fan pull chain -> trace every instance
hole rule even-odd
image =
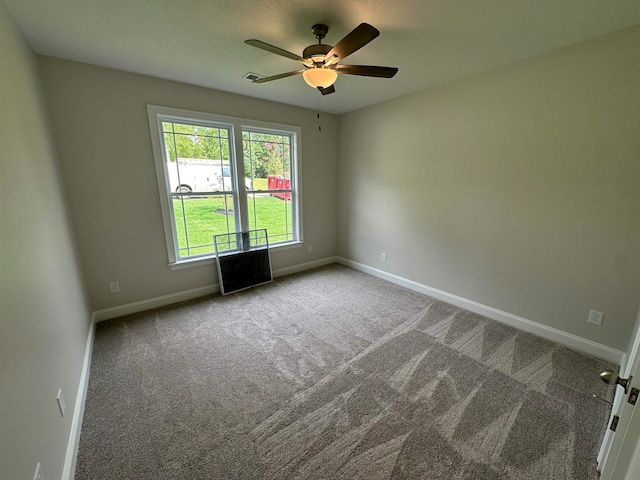
[[[318,98],[318,110],[316,116],[317,116],[318,124],[318,129],[319,133],[322,133],[322,129],[320,116],[322,97],[322,95],[321,94]]]

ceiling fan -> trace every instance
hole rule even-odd
[[[296,75],[302,74],[306,83],[320,91],[324,96],[335,92],[334,82],[336,81],[338,74],[344,74],[386,78],[392,78],[399,69],[391,67],[356,65],[339,65],[340,61],[361,48],[379,36],[380,32],[372,26],[366,23],[361,23],[334,46],[321,43],[330,29],[324,24],[317,24],[312,27],[312,31],[319,43],[306,47],[300,56],[256,39],[245,40],[247,44],[281,56],[301,62],[306,68],[273,76],[256,79],[252,83],[264,83]]]

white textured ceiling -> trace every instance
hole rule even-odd
[[[640,24],[640,0],[220,0],[0,0],[5,3],[36,53],[159,77],[338,114],[354,110],[405,94],[632,26]],[[256,38],[298,54],[307,46],[316,42],[310,30],[314,23],[325,23],[330,29],[324,42],[333,45],[361,22],[370,23],[381,31],[380,37],[349,57],[344,63],[399,67],[399,72],[392,80],[341,75],[335,84],[336,93],[322,97],[297,76],[259,85],[241,78],[249,71],[268,76],[299,69],[300,63],[245,45],[244,39]]]

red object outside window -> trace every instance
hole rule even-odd
[[[268,175],[268,190],[290,190],[291,186],[290,179],[284,177],[280,175]],[[286,201],[291,199],[291,192],[283,192],[273,193],[272,191],[271,195],[282,199]]]

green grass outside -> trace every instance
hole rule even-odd
[[[254,178],[252,181],[254,190],[267,190],[268,184],[268,180],[265,178]]]
[[[232,197],[223,195],[203,198],[174,198],[173,202],[176,221],[176,228],[181,257],[215,252],[212,242],[213,235],[234,232],[234,215],[236,210],[233,205]],[[249,218],[250,229],[257,229],[266,228],[269,235],[269,242],[273,243],[291,240],[291,202],[286,202],[278,198],[267,196],[250,196],[248,200]],[[261,187],[254,183],[255,188],[266,188],[266,179],[257,179],[253,181],[264,180],[265,186]],[[189,251],[184,250],[187,246],[187,233],[189,241]],[[183,221],[186,216],[186,233]]]

